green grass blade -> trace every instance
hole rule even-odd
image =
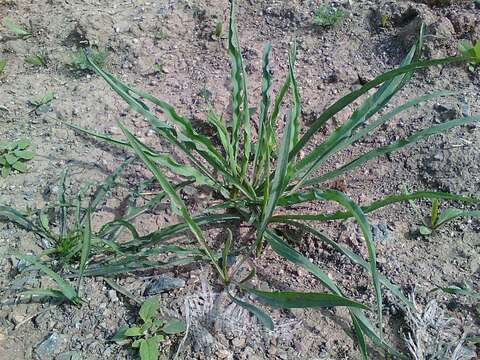
[[[125,248],[152,245],[162,241],[165,241],[175,236],[179,236],[189,229],[188,224],[184,223],[180,223],[165,227],[141,238],[139,241],[135,241],[127,242],[124,245]],[[193,218],[196,223],[200,226],[205,225],[212,225],[218,223],[233,221],[237,221],[243,219],[242,217],[236,214],[213,214],[215,215],[199,216]]]
[[[437,228],[445,223],[458,217],[480,217],[480,210],[464,210],[453,208],[449,208],[441,212],[435,224],[435,228]]]
[[[364,334],[370,337],[376,343],[384,348],[392,354],[401,358],[405,358],[402,354],[395,349],[391,344],[381,339],[374,327],[359,309],[351,308],[349,310],[351,314],[355,332],[363,357],[367,352],[363,353]],[[345,245],[339,244],[331,239],[321,232],[307,225],[292,221],[285,221],[286,224],[292,225],[304,231],[309,232],[313,235],[334,248],[355,263],[361,266],[366,270],[370,270],[370,264],[364,260]],[[290,255],[298,265],[302,266],[308,271],[315,275],[321,280],[325,278],[324,276],[321,278],[316,275],[323,272],[301,254],[290,248],[287,244],[283,243],[283,246],[291,249]],[[408,307],[413,308],[413,305],[397,286],[392,284],[385,276],[379,273],[379,281]],[[289,249],[278,252],[282,257]],[[323,284],[330,288],[328,281]],[[336,285],[330,289],[335,292]],[[295,260],[300,256],[301,260]],[[366,333],[365,329],[369,330]]]
[[[65,295],[66,298],[76,305],[80,304],[82,300],[78,297],[77,293],[73,287],[65,280],[59,275],[47,266],[34,256],[30,255],[16,254],[15,256],[23,260],[37,268],[54,280],[59,287],[61,292]]]
[[[192,166],[181,164],[175,161],[170,154],[165,154],[157,152],[142,143],[141,143],[145,154],[163,166],[165,166],[174,173],[186,177],[192,177],[200,184],[208,185],[221,192],[226,191],[218,181],[210,175],[209,171],[200,167],[198,169]],[[131,148],[130,144],[113,138],[106,135],[91,131],[87,129],[84,129],[73,124],[65,124],[73,129],[85,134],[108,142],[113,144]]]
[[[359,89],[351,92],[337,101],[325,110],[312,124],[309,129],[299,141],[289,155],[292,159],[306,144],[323,125],[325,122],[365,93],[377,86],[400,75],[408,73],[424,68],[436,65],[441,65],[454,62],[466,61],[466,58],[462,56],[452,56],[444,58],[419,61],[388,71],[378,76],[374,79],[368,82]]]
[[[262,310],[256,306],[247,302],[240,300],[229,294],[230,297],[233,302],[240,306],[244,308],[254,315],[267,329],[272,330],[274,329],[274,324],[272,320],[269,315],[268,315]]]
[[[268,127],[269,125],[269,110],[271,101],[269,93],[272,84],[269,63],[269,57],[271,49],[271,44],[267,44],[264,48],[263,56],[262,77],[262,86],[258,132],[257,143],[255,148],[253,177],[255,178],[253,182],[254,186],[263,178],[265,166],[267,162],[270,162],[270,153],[271,149],[268,145],[268,140],[270,136]]]
[[[150,158],[143,153],[142,148],[137,139],[119,122],[120,127],[129,141],[136,153],[154,175],[163,189],[170,198],[172,211],[182,217],[188,225],[191,231],[197,240],[204,249],[220,276],[223,278],[223,273],[221,268],[215,258],[212,252],[208,246],[201,230],[197,223],[193,220],[186,207],[183,201],[176,192],[174,188],[163,174],[162,172]]]
[[[0,219],[3,218],[15,223],[25,229],[42,235],[48,237],[50,237],[48,233],[43,229],[37,226],[32,222],[28,219],[26,215],[13,208],[4,205],[0,205]]]
[[[238,173],[238,169],[236,167],[236,162],[233,147],[231,143],[230,135],[224,122],[222,118],[215,113],[213,109],[210,109],[207,115],[207,119],[209,123],[213,125],[216,129],[216,130],[225,152],[227,162],[230,166],[231,173],[234,174]]]
[[[228,50],[231,59],[232,89],[232,143],[236,161],[240,153],[240,131],[243,126],[243,140],[244,144],[241,165],[240,179],[243,179],[246,174],[247,167],[251,150],[251,130],[249,109],[246,84],[245,74],[242,57],[237,34],[235,12],[236,2],[232,0],[230,8],[229,30],[228,37]]]
[[[288,162],[288,155],[293,134],[293,115],[290,113],[289,119],[284,130],[284,133],[281,145],[278,152],[278,158],[276,168],[273,179],[268,191],[268,195],[264,194],[264,199],[266,203],[263,209],[262,216],[257,231],[256,245],[257,251],[259,251],[264,232],[274,211],[277,201],[280,197],[283,191],[285,186],[288,182],[287,178]]]
[[[268,230],[265,232],[265,236],[269,244],[276,253],[281,256],[295,264],[300,266],[304,268],[308,271],[315,275],[323,284],[333,292],[339,295],[342,295],[340,288],[334,283],[326,273],[297,251],[288,245],[277,235],[272,231]]]
[[[66,180],[68,173],[68,166],[62,173],[59,182],[59,187],[58,200],[60,213],[59,217],[60,223],[60,236],[63,237],[65,236],[67,227],[67,213],[65,193],[66,193]]]
[[[99,184],[91,201],[90,200],[89,208],[91,212],[94,212],[97,208],[105,199],[109,191],[115,186],[115,182],[119,175],[122,173],[126,166],[130,164],[133,160],[133,157],[122,162],[122,164],[115,169],[112,174],[109,175],[103,183]]]
[[[404,139],[401,139],[390,144],[389,145],[374,149],[355,159],[345,165],[322,176],[311,179],[304,182],[304,186],[310,186],[326,180],[334,178],[357,167],[374,158],[380,156],[396,151],[408,145],[433,135],[441,133],[453,127],[464,125],[473,122],[480,121],[480,116],[471,116],[453,120],[438,124],[417,132]]]
[[[336,250],[344,255],[348,258],[354,263],[359,265],[365,269],[370,271],[370,264],[366,261],[360,256],[356,254],[347,246],[343,244],[339,244],[327,236],[323,233],[305,224],[290,220],[286,221],[283,221],[283,223],[292,225],[300,229],[310,233],[314,236],[331,246]],[[409,299],[405,296],[398,286],[393,284],[383,275],[379,273],[379,281],[408,307],[413,307],[413,305]],[[308,271],[310,268],[305,267]]]
[[[357,341],[363,360],[367,360],[369,359],[368,354],[367,347],[363,331],[358,319],[354,316],[352,314],[352,320],[354,332],[357,339]]]
[[[86,265],[90,255],[91,247],[92,236],[91,223],[91,213],[89,208],[86,214],[86,221],[83,230],[83,235],[81,253],[80,261],[79,272],[78,286],[77,291],[79,291],[84,271],[85,271]]]
[[[418,191],[420,192],[397,194],[387,196],[368,205],[360,207],[364,213],[369,213],[389,205],[400,202],[409,201],[417,199],[438,199],[458,201],[460,202],[476,204],[480,203],[480,198],[476,198],[442,192],[428,191]],[[339,211],[334,213],[310,214],[296,214],[276,215],[271,218],[271,222],[280,222],[284,220],[326,221],[345,219],[352,217],[352,213]],[[317,200],[324,200],[323,192],[317,189],[314,189],[304,192],[295,193],[285,197],[280,198],[277,205],[280,206],[290,206],[301,203]]]
[[[295,67],[296,53],[296,44],[295,41],[290,50],[288,59],[289,63],[289,75],[293,96],[293,106],[292,110],[293,124],[293,133],[290,146],[290,149],[293,149],[298,141],[300,130],[301,99],[299,90],[294,71]]]
[[[254,196],[254,190],[246,189],[237,178],[233,177],[227,170],[225,161],[219,162],[216,156],[203,146],[204,144],[194,141],[183,134],[178,135],[175,129],[167,123],[161,120],[149,111],[148,107],[138,99],[132,96],[129,92],[135,92],[144,96],[153,98],[150,94],[144,93],[130,88],[112,75],[103,70],[99,67],[87,56],[89,63],[96,72],[105,79],[112,89],[119,95],[136,111],[144,116],[161,136],[167,139],[171,143],[182,150],[189,159],[192,165],[196,167],[206,176],[211,178],[210,171],[204,167],[200,161],[194,157],[192,153],[196,152],[202,156],[209,164],[217,170],[235,186],[247,196]],[[175,116],[173,109],[169,116]]]
[[[246,288],[245,290],[255,295],[262,302],[274,307],[287,308],[315,308],[332,307],[345,306],[368,310],[368,307],[360,303],[348,299],[341,296],[327,293],[318,293],[310,292],[310,293],[291,291],[264,291],[250,288]]]
[[[347,209],[354,217],[361,229],[367,246],[370,267],[370,271],[373,281],[373,285],[375,290],[375,294],[377,305],[377,314],[380,327],[380,332],[381,334],[382,318],[382,302],[381,287],[378,274],[376,262],[376,251],[371,228],[365,215],[359,206],[344,194],[335,190],[328,190],[324,192],[325,199],[337,202]]]

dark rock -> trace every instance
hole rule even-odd
[[[144,294],[149,296],[158,294],[169,290],[181,288],[185,286],[185,282],[183,279],[177,278],[167,274],[161,274],[158,278],[153,280],[147,288]]]
[[[82,360],[82,356],[80,352],[74,351],[70,351],[60,354],[56,357],[55,356],[55,360]]]
[[[374,224],[376,225],[372,225],[373,238],[375,242],[380,242],[384,243],[389,241],[390,239],[391,241],[391,232],[385,224]]]
[[[35,348],[35,352],[39,358],[43,360],[52,359],[54,355],[58,350],[62,341],[62,337],[58,332],[54,332],[49,335]]]

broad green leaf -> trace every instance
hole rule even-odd
[[[267,329],[272,330],[274,329],[274,324],[271,318],[262,310],[256,306],[247,302],[238,299],[230,295],[231,300],[234,302],[238,305],[244,308],[254,315]]]
[[[419,229],[419,233],[424,236],[430,235],[432,232],[433,231],[429,228],[425,226],[420,226]]]
[[[17,149],[22,150],[26,148],[31,145],[31,140],[26,138],[23,138],[16,141],[15,144],[17,148]]]
[[[44,288],[46,289],[38,288],[40,289],[35,289],[23,291],[18,295],[25,296],[31,296],[48,297],[61,301],[68,300],[62,292],[58,290],[54,289]]]
[[[159,352],[158,339],[151,338],[147,338],[147,339],[141,341],[139,351],[141,360],[158,360]]]
[[[6,160],[9,165],[12,165],[18,161],[18,157],[17,157],[12,153],[8,153],[4,155]]]
[[[186,322],[180,319],[170,319],[172,320],[167,321],[164,326],[163,325],[162,331],[167,334],[178,334],[184,332],[186,329]]]
[[[139,312],[139,315],[144,322],[146,322],[153,319],[160,308],[160,304],[157,297],[152,297],[148,299],[142,304],[142,305]]]
[[[110,339],[110,341],[115,342],[119,342],[123,340],[127,337],[125,334],[129,327],[128,325],[122,325]]]
[[[31,36],[33,34],[27,30],[23,28],[17,24],[9,17],[5,17],[2,23],[9,31],[22,38],[26,38]]]
[[[124,336],[128,337],[132,337],[139,336],[143,335],[143,331],[142,331],[141,327],[136,326],[134,327],[130,327],[124,331]]]
[[[269,292],[256,289],[248,288],[247,291],[255,295],[262,302],[274,307],[289,308],[312,308],[333,307],[342,306],[353,307],[363,309],[368,309],[368,307],[362,304],[337,295],[325,293],[304,292],[288,291],[275,291]]]
[[[27,166],[24,162],[18,161],[12,165],[12,168],[20,172],[25,173],[27,170]]]
[[[11,169],[10,165],[7,164],[3,166],[2,169],[1,173],[3,178],[6,178],[10,173]]]
[[[26,56],[25,58],[25,62],[32,65],[38,66],[45,65],[45,60],[42,56],[38,55],[35,54],[35,55]]]
[[[14,153],[15,156],[21,159],[28,160],[32,159],[35,155],[35,153],[31,151],[23,150],[16,150]]]

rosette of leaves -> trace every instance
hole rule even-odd
[[[160,354],[160,344],[165,340],[166,336],[180,334],[184,332],[186,328],[186,324],[183,320],[172,318],[167,319],[159,315],[160,309],[160,304],[156,296],[146,300],[142,305],[139,311],[139,316],[141,320],[141,324],[130,327],[126,326],[120,328],[111,340],[120,343],[130,342],[132,348],[138,349],[141,360],[157,360]]]
[[[0,143],[0,160],[1,174],[4,178],[8,176],[12,170],[16,170],[22,173],[27,172],[27,166],[26,162],[34,158],[35,154],[33,151],[27,150],[31,146],[31,142],[28,138],[24,138],[14,141],[6,141]]]

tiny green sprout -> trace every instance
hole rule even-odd
[[[45,66],[46,64],[46,59],[45,55],[41,54],[35,54],[33,55],[32,55],[25,57],[25,62],[31,65],[38,66]]]
[[[330,4],[326,5],[321,5],[317,10],[313,19],[313,24],[324,27],[331,27],[339,23],[343,18],[347,16],[348,13],[342,9],[336,7]]]
[[[12,141],[0,142],[0,161],[1,175],[5,178],[9,175],[12,170],[16,170],[22,173],[27,172],[27,167],[26,162],[34,158],[35,153],[26,149],[31,145],[31,140],[23,138],[16,141]]]
[[[157,360],[160,354],[159,347],[160,343],[165,340],[165,336],[177,334],[184,332],[186,328],[185,321],[178,319],[161,319],[157,317],[160,310],[160,304],[157,297],[153,297],[146,300],[142,305],[139,311],[139,315],[142,321],[142,325],[135,325],[131,327],[124,326],[119,329],[110,340],[119,343],[131,342],[131,348],[138,349],[141,360]]]
[[[380,27],[385,28],[386,28],[390,26],[390,17],[388,15],[384,14],[383,13],[380,17]]]
[[[7,17],[2,22],[5,27],[6,28],[20,38],[25,39],[33,35],[31,32],[23,28],[14,22],[11,18]]]
[[[215,28],[211,35],[212,39],[215,40],[220,39],[224,31],[224,25],[223,21],[218,21],[216,24]]]
[[[473,43],[466,40],[461,40],[459,43],[459,50],[463,57],[467,58],[469,59],[468,64],[468,69],[472,72],[474,72],[474,66],[480,64],[480,40],[476,40],[475,45]]]
[[[423,225],[419,227],[419,233],[424,236],[428,236],[441,226],[450,221],[456,218],[461,217],[480,217],[480,210],[465,210],[453,208],[448,208],[442,211],[440,209],[440,203],[438,199],[433,199],[432,204],[431,212],[429,221],[424,223]]]
[[[155,40],[165,40],[169,38],[169,36],[167,32],[160,30],[161,31],[157,31],[154,36]]]
[[[45,94],[45,95],[31,99],[29,102],[34,108],[33,111],[37,110],[41,106],[49,104],[55,97],[55,93],[51,91],[50,91]]]
[[[152,66],[154,67],[154,71],[155,73],[159,73],[163,71],[163,63],[156,63]]]
[[[6,66],[7,62],[5,59],[0,59],[0,76],[3,73]]]

